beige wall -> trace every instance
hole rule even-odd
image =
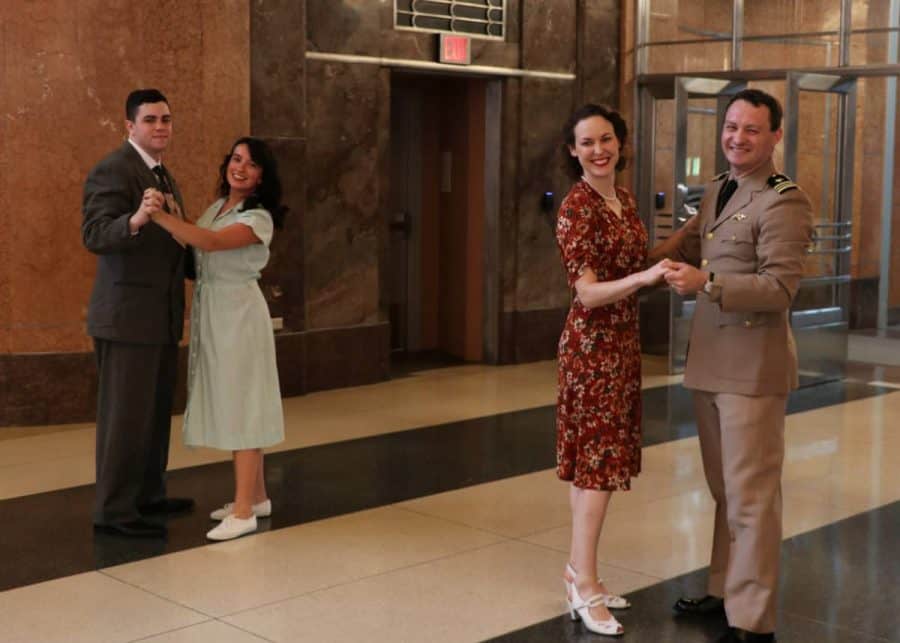
[[[175,134],[166,161],[179,181],[190,213],[196,215],[212,199],[216,168],[232,139],[249,131],[249,6],[247,0],[213,0],[110,3],[97,0],[4,0],[0,5],[0,187],[7,203],[0,215],[4,232],[0,237],[0,353],[75,352],[91,349],[83,326],[96,261],[80,244],[81,188],[89,167],[123,141],[124,101],[130,89],[156,86],[168,96],[175,120]]]

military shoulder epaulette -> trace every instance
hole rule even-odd
[[[716,176],[711,180],[713,181],[720,181],[724,179],[729,175],[729,171],[726,171]]]
[[[776,173],[770,176],[767,181],[768,185],[772,187],[779,194],[792,189],[796,189],[800,186],[793,182],[785,175]]]

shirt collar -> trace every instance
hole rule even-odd
[[[151,170],[162,163],[152,157],[130,138],[128,138],[128,142],[132,145],[139,154],[147,166]]]

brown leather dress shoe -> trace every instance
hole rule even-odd
[[[141,513],[150,515],[157,514],[173,514],[185,512],[193,509],[195,503],[193,499],[187,498],[178,498],[170,497],[147,505],[143,505],[138,508]]]
[[[692,598],[682,597],[673,606],[674,611],[680,614],[695,615],[706,616],[704,615],[724,614],[724,600],[719,597],[708,595],[701,598]]]
[[[132,520],[134,521],[102,523],[94,525],[95,530],[135,538],[161,538],[166,536],[167,530],[165,526],[157,523],[142,519]]]

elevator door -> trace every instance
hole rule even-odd
[[[422,118],[425,94],[423,88],[397,84],[392,88],[391,111],[391,208],[389,216],[389,317],[391,325],[391,350],[402,352],[421,350],[422,320],[422,216],[423,204],[422,189],[423,181],[422,158]]]

